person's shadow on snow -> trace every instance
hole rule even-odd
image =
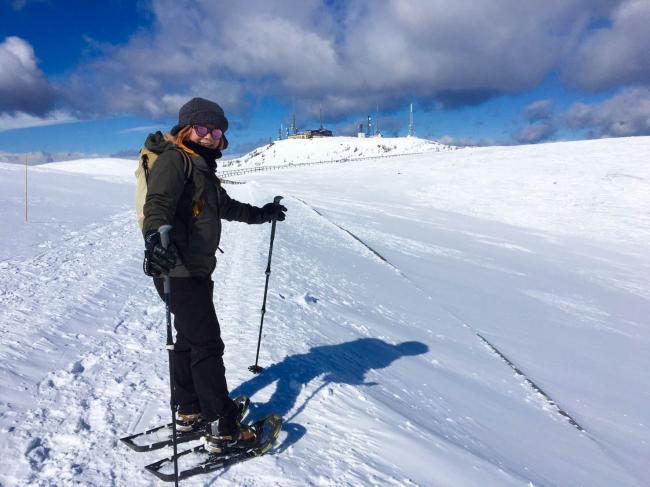
[[[302,425],[290,422],[306,407],[308,402],[327,386],[334,383],[365,386],[375,386],[377,382],[366,382],[365,376],[370,370],[386,368],[401,357],[418,355],[428,352],[428,347],[424,343],[413,341],[392,345],[381,340],[372,338],[364,338],[340,344],[314,347],[307,353],[288,356],[283,361],[265,368],[263,372],[242,384],[231,392],[232,398],[242,393],[254,398],[254,394],[277,381],[276,388],[267,404],[251,403],[251,415],[257,419],[272,413],[280,414],[285,420],[283,430],[289,434],[279,449],[284,450],[302,437],[306,431]],[[322,376],[323,383],[308,397],[304,399],[297,410],[287,419],[287,414],[294,408],[303,388],[313,380]]]

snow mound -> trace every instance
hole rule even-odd
[[[80,174],[92,176],[96,179],[106,180],[112,182],[118,182],[135,183],[134,173],[137,166],[137,161],[128,159],[112,158],[95,158],[91,159],[82,159],[50,163],[39,166],[38,170],[53,171]]]
[[[221,162],[220,167],[231,169],[250,167],[285,165],[325,161],[335,161],[411,154],[454,150],[455,147],[442,144],[436,141],[414,138],[367,138],[345,137],[333,137],[329,138],[299,139],[288,139],[274,142],[258,148],[239,158]]]

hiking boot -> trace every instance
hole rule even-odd
[[[176,430],[183,433],[201,429],[206,427],[206,421],[201,413],[182,413],[177,410],[176,417]],[[238,420],[241,421],[248,411],[250,400],[247,395],[241,395],[236,397],[233,401],[238,413]]]
[[[201,413],[184,414],[176,412],[176,427],[177,431],[182,432],[187,432],[195,430],[205,426],[205,422]]]
[[[247,408],[248,402],[248,398],[244,401],[240,401],[238,397],[234,402],[234,406],[233,410],[222,417],[206,426],[207,433],[203,440],[205,448],[209,453],[221,453],[232,450],[243,449],[254,446],[257,441],[257,433],[249,426],[240,423],[243,414]]]
[[[204,448],[210,453],[222,453],[235,450],[246,449],[255,446],[257,442],[257,433],[250,426],[239,424],[235,430],[226,434],[217,432],[208,434],[203,438]]]

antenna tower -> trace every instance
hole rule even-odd
[[[379,122],[379,107],[377,103],[376,110],[375,129],[376,134],[379,135],[380,135]]]
[[[322,102],[319,107],[320,123],[320,130],[323,130],[323,125],[322,108]]]
[[[297,134],[296,117],[295,112],[294,110],[292,117],[292,122],[290,130],[293,135]]]

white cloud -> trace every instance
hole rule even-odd
[[[193,95],[218,100],[227,111],[243,116],[256,97],[274,96],[285,101],[295,101],[298,112],[311,112],[320,101],[331,122],[353,113],[365,113],[378,104],[388,112],[414,99],[426,106],[439,107],[478,104],[499,93],[524,91],[536,87],[552,70],[567,66],[565,75],[581,86],[595,87],[648,78],[650,30],[644,27],[650,3],[639,0],[548,0],[544,2],[523,2],[519,0],[494,0],[486,3],[473,0],[358,0],[354,2],[311,0],[216,2],[211,0],[150,0],[154,24],[135,33],[124,45],[92,44],[100,56],[78,67],[74,74],[58,83],[61,106],[85,116],[134,114],[158,118],[176,116],[178,108]],[[38,68],[32,46],[19,38],[10,38],[0,47],[0,113],[15,111],[43,115],[52,109],[54,91]],[[553,117],[551,105],[530,106],[526,116],[533,123]],[[590,31],[593,22],[611,19],[611,27]]]
[[[553,115],[553,104],[551,100],[547,99],[543,100],[539,100],[531,103],[524,108],[524,115],[528,121],[533,122],[546,120],[550,119]]]
[[[557,132],[556,124],[552,121],[543,121],[545,122],[532,123],[520,129],[515,136],[516,143],[531,144],[547,140]]]
[[[576,51],[569,57],[565,70],[565,77],[582,88],[593,90],[601,90],[626,84],[650,84],[650,2],[646,0],[625,0],[612,12],[611,25],[595,30],[589,34]]]
[[[14,129],[36,127],[61,124],[66,123],[72,123],[78,121],[75,117],[68,113],[60,111],[55,111],[43,117],[36,116],[22,112],[12,113],[14,114],[0,113],[0,132]]]
[[[479,103],[497,93],[533,89],[551,69],[556,68],[577,43],[591,19],[603,17],[620,0],[550,0],[543,2],[523,2],[516,0],[478,2],[471,0],[362,0],[329,4],[318,0],[268,2],[260,0],[219,3],[208,0],[153,0],[151,4],[155,21],[151,29],[133,36],[126,45],[107,48],[102,58],[80,68],[71,83],[70,103],[82,110],[138,113],[157,117],[176,114],[178,106],[189,97],[199,95],[214,99],[228,110],[242,112],[250,95],[278,96],[286,100],[295,99],[299,109],[308,107],[321,100],[332,117],[367,110],[379,103],[388,111],[414,98],[433,103],[438,99],[444,106]],[[167,103],[164,96],[173,98],[175,103]]]
[[[624,88],[608,99],[595,104],[575,103],[565,112],[561,113],[553,112],[550,100],[542,100],[532,103],[523,109],[523,114],[529,123],[518,129],[512,136],[512,142],[524,144],[542,142],[553,138],[559,132],[567,129],[584,133],[588,138],[616,137],[627,136],[650,135],[650,87]]]
[[[479,139],[472,137],[456,137],[449,135],[444,135],[437,140],[446,145],[461,147],[479,147],[497,145],[503,145],[508,144],[505,142],[498,142],[490,138],[485,138]]]
[[[21,111],[35,115],[42,115],[52,109],[55,95],[54,90],[38,67],[32,46],[26,41],[18,37],[11,36],[5,39],[0,45],[0,113]]]
[[[557,117],[553,110],[553,101],[548,99],[534,101],[523,108],[523,117],[527,120],[528,124],[520,128],[514,135],[513,142],[518,143],[528,144],[540,142],[547,140],[557,133],[558,129],[558,124]]]
[[[646,135],[650,135],[650,88],[646,87],[626,88],[618,94],[607,100],[595,105],[589,105],[581,103],[574,104],[566,115],[566,122],[570,128],[586,130],[591,137],[612,137]]]
[[[116,132],[116,134],[121,135],[133,133],[144,133],[156,131],[162,128],[158,125],[148,125],[144,126],[132,127],[127,129],[123,129]]]

